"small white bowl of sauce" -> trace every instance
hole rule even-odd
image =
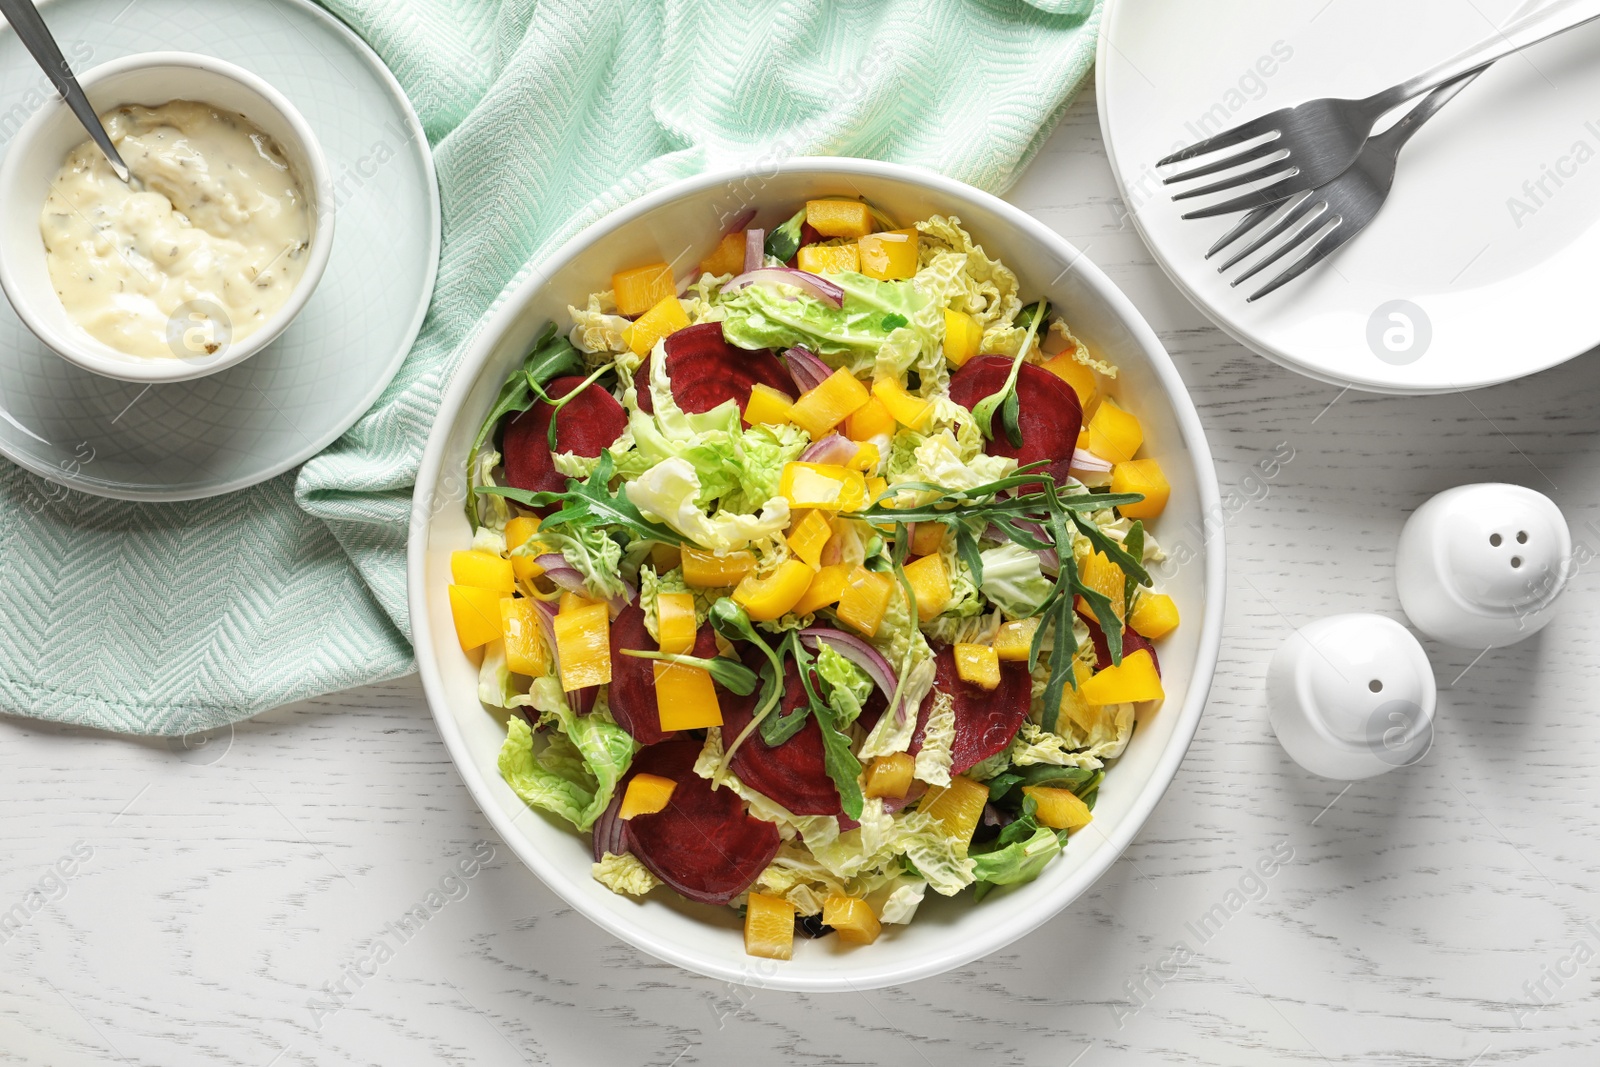
[[[156,383],[193,379],[234,366],[270,345],[303,309],[323,274],[331,252],[335,215],[330,170],[311,128],[290,102],[264,80],[233,64],[197,54],[166,52],[128,56],[80,74],[79,80],[134,177],[124,186],[62,101],[36,113],[18,132],[0,168],[0,285],[22,321],[46,346],[85,370],[121,380]]]

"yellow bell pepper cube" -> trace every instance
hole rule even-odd
[[[587,608],[604,602],[586,597],[571,591],[563,591],[560,597],[558,605],[558,614],[564,614],[581,609]]]
[[[867,494],[869,503],[875,502],[887,493],[889,488],[887,479],[879,476],[866,479]]]
[[[609,640],[609,611],[605,604],[592,604],[585,607],[559,613],[553,621],[562,686],[568,692],[610,682],[612,673]]]
[[[458,585],[478,587],[509,595],[516,590],[514,569],[511,562],[495,553],[477,550],[451,552],[451,568],[452,580]]]
[[[612,287],[619,315],[628,317],[641,316],[664,299],[676,296],[676,285],[669,265],[663,261],[616,273],[612,277]]]
[[[690,654],[695,646],[698,634],[694,596],[688,593],[659,593],[656,598],[657,626],[660,652],[672,654]]]
[[[624,340],[635,354],[643,356],[651,352],[656,342],[676,331],[685,328],[691,323],[675,294],[662,299],[624,331]]]
[[[872,232],[873,220],[868,206],[861,201],[841,200],[811,200],[806,203],[806,223],[824,237],[860,238]]]
[[[704,669],[657,661],[653,667],[660,728],[665,732],[721,726],[723,719],[711,675]]]
[[[1151,640],[1156,640],[1168,634],[1179,625],[1179,613],[1173,600],[1169,595],[1141,592],[1136,599],[1128,621],[1130,626],[1139,634]]]
[[[983,331],[978,321],[969,314],[945,308],[943,313],[945,332],[943,343],[943,353],[950,363],[959,367],[978,354],[981,346]]]
[[[1056,375],[1072,387],[1079,397],[1082,410],[1087,411],[1091,402],[1097,394],[1098,385],[1094,369],[1076,359],[1073,349],[1061,353],[1044,362],[1042,368]]]
[[[811,244],[798,249],[796,265],[799,270],[820,274],[826,272],[858,272],[861,268],[861,261],[857,246],[853,244],[830,246]]]
[[[1032,642],[1039,625],[1039,619],[1035,618],[1008,621],[1000,626],[993,641],[993,645],[997,658],[1003,662],[1026,662],[1030,654]]]
[[[1092,706],[1150,701],[1164,699],[1164,693],[1159,674],[1149,651],[1141,649],[1123,657],[1121,665],[1104,667],[1080,686],[1084,701]]]
[[[744,942],[747,955],[770,959],[787,960],[792,959],[793,951],[796,907],[784,898],[752,891],[747,898],[744,932]]]
[[[676,782],[665,777],[646,773],[639,773],[630,780],[618,810],[617,817],[625,821],[641,815],[658,813],[666,808],[676,787]]]
[[[867,505],[867,491],[863,473],[841,465],[793,462],[786,464],[780,476],[779,494],[788,500],[791,509],[813,508],[834,512],[843,511],[848,512],[857,511]]]
[[[739,550],[719,555],[684,546],[681,550],[681,564],[684,581],[687,585],[698,588],[723,588],[736,585],[755,567],[755,557],[747,550]]]
[[[865,472],[875,467],[879,463],[881,456],[877,445],[870,441],[859,443],[858,450],[849,463],[850,468]]]
[[[821,567],[812,579],[805,593],[791,610],[797,615],[801,616],[813,614],[822,608],[838,602],[845,589],[850,569],[846,564],[834,564]]]
[[[781,425],[789,422],[793,405],[793,401],[785,394],[769,386],[759,383],[754,385],[743,414],[743,421],[748,425]]]
[[[505,533],[508,551],[514,551],[533,539],[540,526],[540,518],[533,516],[518,516],[510,519],[506,524]],[[536,544],[529,546],[529,555],[511,555],[510,560],[516,580],[531,581],[544,573],[544,568],[535,561],[543,547]]]
[[[957,673],[962,680],[991,691],[997,688],[1000,682],[1000,667],[997,654],[992,646],[968,643],[958,643],[953,646],[954,657]]]
[[[954,775],[948,787],[931,786],[918,807],[940,823],[947,837],[964,843],[970,841],[989,798],[988,786],[961,775]]]
[[[820,557],[833,532],[831,524],[825,512],[813,509],[796,514],[786,538],[788,544],[793,554],[813,568],[820,566]]]
[[[807,432],[815,440],[819,440],[846,418],[866,404],[871,397],[865,386],[846,369],[841,368],[811,390],[806,391],[794,404],[789,413],[789,420]]]
[[[1054,829],[1075,831],[1089,824],[1093,817],[1089,808],[1083,801],[1068,789],[1048,786],[1023,786],[1023,793],[1033,798],[1037,807],[1035,818],[1039,824]]]
[[[1067,718],[1086,734],[1092,733],[1100,726],[1103,715],[1100,708],[1090,706],[1084,698],[1082,692],[1083,685],[1093,673],[1092,668],[1082,661],[1075,661],[1073,665],[1075,686],[1068,686],[1063,689],[1058,709],[1059,714]]]
[[[916,597],[918,617],[924,623],[932,621],[946,609],[953,597],[953,591],[945,565],[941,556],[937,554],[923,556],[904,566],[904,574]]]
[[[894,583],[888,576],[869,571],[858,564],[847,579],[836,610],[839,619],[869,637],[875,636],[886,612]]]
[[[502,598],[501,591],[475,586],[453,584],[448,587],[448,597],[455,629],[463,651],[470,651],[501,637],[499,602]]]
[[[933,521],[916,523],[911,533],[910,554],[914,556],[927,556],[937,554],[942,547],[946,533],[946,528],[943,523]]]
[[[1096,552],[1084,559],[1080,566],[1080,579],[1084,585],[1105,595],[1110,601],[1115,616],[1120,620],[1126,617],[1125,595],[1126,591],[1126,579],[1123,570],[1102,552]],[[1093,617],[1092,609],[1089,614]]]
[[[870,797],[901,799],[906,796],[912,782],[915,764],[914,758],[904,751],[874,758],[866,768],[864,779],[864,795]]]
[[[507,597],[500,600],[501,637],[504,643],[507,666],[512,672],[532,677],[541,677],[548,674],[551,667],[549,653],[538,616],[540,610],[532,599]]]
[[[1088,426],[1088,449],[1097,455],[1114,463],[1125,462],[1134,458],[1143,441],[1142,427],[1136,417],[1118,406],[1108,398],[1101,402]]]
[[[847,418],[845,426],[845,436],[853,441],[863,442],[880,435],[892,435],[896,427],[896,422],[894,417],[879,399],[869,397],[869,400]]]
[[[1111,483],[1111,493],[1142,493],[1145,499],[1139,502],[1121,506],[1118,510],[1125,517],[1139,519],[1154,519],[1162,513],[1170,497],[1170,486],[1158,462],[1153,459],[1140,459],[1113,464]]]
[[[743,273],[747,239],[746,232],[741,230],[723,237],[710,255],[701,261],[699,268],[702,274],[722,275]]]
[[[918,266],[918,234],[914,228],[868,234],[858,239],[860,273],[870,278],[881,280],[901,280],[910,278],[916,274]]]
[[[823,922],[835,929],[836,934],[841,941],[852,944],[871,944],[877,939],[881,931],[881,924],[865,899],[834,894],[825,899],[823,913]]]
[[[772,621],[788,613],[804,596],[815,574],[813,568],[801,560],[792,559],[784,561],[772,574],[763,579],[751,574],[746,576],[733,591],[733,599],[744,608],[748,616],[755,621]]]
[[[909,394],[897,379],[881,379],[873,384],[873,397],[881,402],[897,422],[915,431],[925,429],[933,410],[933,403],[929,400]]]

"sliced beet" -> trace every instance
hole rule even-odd
[[[1112,665],[1107,639],[1097,620],[1091,615],[1084,615],[1080,612],[1088,627],[1096,656],[1095,670],[1101,670]],[[1141,649],[1148,651],[1159,676],[1160,672],[1159,660],[1154,646],[1150,641],[1126,626],[1123,632],[1123,657]]]
[[[934,690],[948,693],[952,696],[955,723],[951,773],[959,773],[1007,748],[1030,709],[1032,686],[1025,662],[1001,662],[1001,684],[991,691],[964,681],[957,674],[952,647],[944,646],[937,651]],[[909,750],[913,755],[920,751],[933,701],[932,693],[923,702]]]
[[[752,733],[734,753],[730,761],[730,769],[746,786],[763,794],[797,815],[840,815],[843,809],[837,789],[826,772],[821,730],[813,716],[794,735],[776,747],[770,746],[762,739],[759,729]],[[784,695],[775,714],[786,714],[808,703],[798,669],[792,660],[786,660]],[[743,707],[723,707],[723,736],[731,740],[739,736],[752,717],[755,705],[753,701]],[[757,663],[747,659],[747,663],[754,669]]]
[[[671,334],[664,343],[666,369],[674,399],[682,410],[691,414],[705,413],[729,399],[736,400],[741,413],[747,405],[754,384],[764,384],[794,399],[798,396],[793,380],[784,366],[770,350],[744,350],[724,341],[721,323],[709,322],[688,327]],[[653,403],[649,389],[650,359],[646,358],[635,373],[635,386],[640,410],[653,414]]]
[[[548,447],[548,429],[554,407],[539,400],[530,409],[515,416],[505,429],[501,446],[507,483],[516,488],[537,492],[559,492],[566,488],[568,478],[555,470],[552,450]],[[584,457],[596,457],[623,433],[627,421],[623,408],[606,390],[591,383],[561,410],[557,418],[556,452],[571,452]],[[552,398],[560,399],[582,384],[585,379],[575,376],[555,378],[544,388]]]
[[[1016,386],[1021,447],[1014,447],[1004,432],[998,409],[991,423],[994,434],[984,450],[991,455],[1015,458],[1020,467],[1043,460],[1051,464],[1046,470],[1060,482],[1067,479],[1071,460],[1082,424],[1082,406],[1074,389],[1056,375],[1030,363],[1020,366]],[[953,375],[949,387],[951,399],[969,410],[1004,387],[1013,361],[1009,356],[987,355],[972,359]]]
[[[624,608],[612,622],[610,631],[612,676],[609,692],[609,706],[616,721],[641,745],[653,745],[679,734],[661,731],[655,688],[654,660],[622,655],[622,649],[656,651],[660,646],[646,629],[644,612],[636,602]],[[691,655],[710,659],[718,654],[715,634],[708,623],[699,629]],[[741,697],[716,684],[719,705],[726,715],[729,708],[753,701],[756,695]]]
[[[639,815],[627,821],[624,838],[629,850],[658,878],[689,899],[710,904],[725,904],[749,887],[777,853],[780,841],[776,826],[747,814],[743,801],[728,787],[712,791],[709,781],[697,775],[693,768],[702,746],[698,740],[675,738],[640,750],[619,788],[621,792],[636,773],[647,773],[665,777],[677,783],[665,809],[655,814]]]

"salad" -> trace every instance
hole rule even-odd
[[[1164,557],[1146,524],[1162,512],[1170,490],[1156,459],[1142,457],[1136,397],[1110,396],[1118,371],[1091,353],[1045,300],[1024,304],[1017,277],[950,217],[934,216],[905,227],[861,199],[813,199],[768,233],[743,218],[686,280],[660,262],[623,270],[559,326],[551,322],[501,390],[467,457],[472,548],[452,554],[449,600],[462,649],[479,659],[479,700],[508,715],[499,771],[523,801],[593,835],[594,877],[617,893],[645,896],[663,885],[693,901],[742,909],[748,953],[788,960],[796,932],[870,944],[885,925],[911,922],[926,893],[975,895],[1033,879],[1091,819],[1101,779],[1131,738],[1141,705],[1164,698],[1154,642],[1179,625],[1175,602],[1155,590],[1146,564]]]

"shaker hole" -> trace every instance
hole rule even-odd
[[[1528,535],[1526,531],[1519,531],[1515,538],[1519,544],[1526,544],[1528,540]]]
[[[1502,539],[1501,535],[1497,533],[1492,533],[1489,538],[1489,542],[1491,546],[1498,547],[1502,544]]]
[[[1372,679],[1369,683],[1368,687],[1371,692],[1376,693],[1381,692],[1383,688],[1383,683],[1379,679]]]
[[[1511,566],[1514,568],[1519,568],[1522,563],[1522,558],[1518,556],[1514,556],[1511,560]]]

